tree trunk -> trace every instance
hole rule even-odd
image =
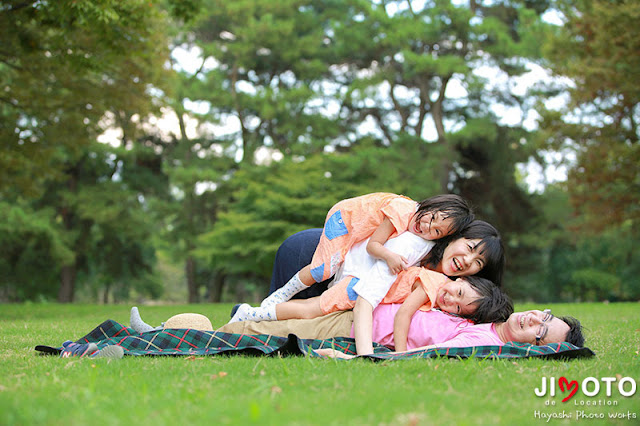
[[[75,263],[71,265],[67,265],[62,267],[61,272],[61,283],[58,296],[58,303],[69,303],[73,302],[76,277],[76,270]]]
[[[444,152],[440,161],[440,167],[439,176],[441,191],[443,193],[447,193],[451,192],[449,185],[451,178],[451,174],[453,167],[453,156],[454,154],[449,144],[445,140],[440,143],[444,147]]]
[[[442,193],[446,193],[450,192],[449,185],[454,153],[447,141],[444,123],[443,103],[445,99],[445,91],[450,77],[443,77],[440,88],[438,97],[431,105],[432,116],[436,130],[438,135],[438,139],[437,143],[445,149],[440,162],[440,173],[439,175],[440,185]]]
[[[58,303],[73,303],[78,261],[76,256],[72,264],[64,265],[61,270],[60,279],[60,287],[58,295]],[[73,210],[68,206],[64,205],[59,211],[64,227],[66,233],[72,233],[76,225],[76,217]],[[79,170],[78,165],[69,168],[69,178],[67,182],[68,190],[72,193],[76,193]],[[77,255],[77,239],[73,245],[74,251]]]
[[[188,303],[198,303],[199,301],[197,284],[195,278],[195,261],[192,256],[188,256],[185,262],[185,273],[187,281],[188,289]]]
[[[109,296],[109,294],[111,286],[109,285],[105,285],[103,296],[103,304],[106,305],[108,304]]]
[[[220,303],[223,290],[226,279],[226,274],[220,271],[215,273],[211,281],[210,280],[208,302],[213,303]]]

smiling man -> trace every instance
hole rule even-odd
[[[448,347],[501,346],[509,342],[516,342],[542,345],[566,341],[580,347],[584,345],[584,339],[579,321],[571,317],[555,317],[549,310],[541,311],[536,310],[514,313],[504,322],[481,324],[475,324],[465,319],[436,310],[418,311],[412,317],[407,338],[407,350]],[[228,324],[217,330],[231,333],[285,335],[292,333],[302,338],[322,338],[353,336],[353,311],[346,311],[308,320],[290,320],[270,322],[254,322],[250,321]],[[373,312],[373,325],[372,329],[373,341],[394,348],[394,318],[401,304],[381,304]],[[330,350],[323,350],[320,354],[342,357],[343,353],[334,353]]]
[[[493,346],[502,346],[509,342],[529,343],[535,345],[542,345],[553,343],[568,342],[581,347],[584,343],[580,322],[573,317],[555,317],[549,310],[541,311],[536,310],[513,313],[505,322],[482,324],[474,324],[461,318],[436,310],[417,312],[412,319],[407,343],[408,351],[450,347]],[[374,316],[374,341],[393,347],[393,326],[389,324],[398,309],[398,305],[381,305]],[[316,351],[322,355],[344,358],[353,357],[330,349]]]

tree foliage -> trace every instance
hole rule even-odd
[[[406,180],[402,174],[415,170],[410,168],[385,167],[386,165],[403,162],[416,157],[404,147],[403,149],[368,147],[363,146],[347,154],[318,154],[301,161],[287,160],[267,166],[242,166],[234,176],[232,186],[232,201],[228,210],[220,214],[217,222],[211,231],[201,236],[198,241],[197,255],[213,267],[231,275],[235,274],[253,282],[254,286],[265,292],[267,287],[275,252],[284,238],[304,229],[323,226],[326,214],[333,204],[342,199],[378,191],[393,192],[407,195],[419,201],[435,193],[437,189],[436,173],[427,165],[437,164],[436,155],[429,161],[420,161],[426,168],[419,174],[426,179],[420,186]]]
[[[570,77],[575,86],[568,89],[570,101],[564,110],[546,113],[541,126],[547,133],[547,146],[555,150],[568,149],[575,153],[575,161],[570,170],[568,183],[572,204],[582,217],[581,230],[588,232],[599,232],[609,226],[619,226],[629,219],[634,224],[632,231],[637,235],[640,216],[640,151],[638,122],[640,118],[640,89],[637,82],[640,78],[640,29],[637,24],[640,14],[640,3],[633,1],[558,1],[557,6],[564,16],[566,22],[551,40],[547,50],[552,66],[557,74]]]
[[[138,0],[124,2],[111,0],[98,3],[88,0],[34,1],[13,1],[4,2],[0,7],[0,37],[3,46],[0,50],[0,81],[3,89],[0,98],[0,141],[0,192],[16,186],[29,195],[37,195],[44,182],[52,178],[64,179],[64,156],[75,154],[102,132],[101,120],[106,112],[127,104],[143,115],[148,109],[150,84],[161,74],[163,61],[167,54],[167,44],[160,29],[162,12],[146,1]]]
[[[159,298],[163,285],[156,274],[156,252],[183,268],[189,302],[199,301],[205,287],[210,301],[220,301],[223,293],[240,299],[264,292],[277,246],[294,231],[322,225],[327,210],[340,199],[375,191],[392,191],[418,200],[443,192],[455,192],[471,200],[479,217],[492,223],[501,231],[507,247],[508,265],[505,288],[517,299],[548,300],[598,299],[629,300],[639,297],[634,241],[638,234],[638,71],[638,2],[521,0],[456,2],[447,0],[412,1],[206,0],[114,1],[62,0],[55,2],[3,2],[0,6],[0,82],[0,210],[6,219],[1,228],[0,272],[7,277],[0,288],[0,300],[52,299],[71,301],[76,293],[105,300],[125,300],[130,293]],[[545,165],[547,152],[572,154],[568,180],[532,194],[524,184],[521,166],[534,159]],[[534,64],[546,66],[573,82],[573,87],[539,85],[523,93],[514,85]],[[539,130],[523,124],[537,100],[566,93],[571,97],[565,109],[540,111]],[[557,27],[543,18],[550,9],[560,13],[566,24]],[[515,111],[522,119],[508,126],[501,111]],[[197,63],[190,65],[176,59],[186,50]],[[178,121],[170,130],[162,123],[175,117]]]
[[[54,298],[57,293],[58,276],[51,271],[52,268],[58,268],[74,259],[74,254],[67,246],[64,240],[62,230],[52,219],[54,212],[49,208],[35,210],[24,203],[14,203],[0,202],[0,213],[4,219],[0,225],[0,239],[3,243],[0,247],[0,272],[3,278],[0,288],[0,298],[11,301],[18,301],[35,297]]]

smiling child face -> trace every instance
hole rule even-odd
[[[450,281],[438,289],[436,300],[436,307],[444,311],[455,314],[467,316],[475,312],[476,307],[474,302],[482,296],[465,280],[461,278],[454,281]]]
[[[444,215],[440,212],[432,213],[430,212],[425,214],[417,221],[413,221],[409,231],[427,240],[436,240],[452,234],[453,232],[453,219],[444,217]]]

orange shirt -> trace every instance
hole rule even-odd
[[[348,231],[348,241],[341,241],[343,257],[354,244],[369,238],[386,217],[390,220],[396,230],[389,238],[392,238],[403,232],[407,231],[414,215],[417,210],[417,202],[407,197],[390,193],[372,193],[361,196],[343,200],[335,204],[326,217],[331,217],[336,211],[340,209],[342,220]]]
[[[420,309],[425,311],[432,309],[437,296],[438,289],[451,280],[444,274],[430,270],[424,267],[414,266],[400,273],[398,277],[381,303],[385,304],[398,303],[402,303],[411,293],[415,282],[418,281],[425,291],[429,299]]]

